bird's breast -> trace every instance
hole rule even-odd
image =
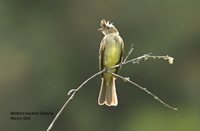
[[[120,51],[122,50],[121,47],[120,43],[118,43],[115,41],[111,40],[105,47],[104,53],[104,57],[103,62],[105,67],[111,67],[119,63],[121,55],[122,52]]]

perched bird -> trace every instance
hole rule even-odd
[[[101,31],[104,35],[104,36],[100,44],[99,55],[99,66],[100,70],[107,69],[108,69],[109,73],[106,72],[102,73],[101,78],[101,86],[99,95],[98,99],[98,103],[99,105],[116,106],[118,105],[118,101],[116,91],[115,83],[116,77],[111,74],[110,73],[117,73],[119,69],[119,67],[111,69],[109,69],[111,67],[121,63],[123,59],[124,47],[124,43],[121,37],[120,36],[118,31],[112,23],[103,19],[100,23],[101,28],[98,30]]]

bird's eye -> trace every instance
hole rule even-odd
[[[106,27],[108,29],[111,27]]]

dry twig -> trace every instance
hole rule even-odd
[[[62,107],[53,120],[49,126],[47,130],[48,131],[50,131],[52,128],[54,124],[58,118],[60,116],[67,105],[73,98],[77,91],[79,91],[88,81],[104,72],[105,70],[106,69],[103,70],[98,72],[93,75],[83,82],[79,87],[75,89],[71,89],[68,93],[69,96],[70,94],[70,96]]]
[[[129,77],[124,77],[120,75],[114,73],[110,73],[116,77],[121,79],[125,81],[126,82],[128,82],[132,84],[133,85],[134,85],[144,91],[150,95],[156,100],[163,104],[165,106],[173,110],[178,110],[178,109],[169,105],[163,101],[158,97],[151,92],[145,88],[132,81],[131,81]]]

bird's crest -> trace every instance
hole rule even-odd
[[[109,23],[111,22],[105,20],[104,18],[103,21],[102,19],[100,25],[102,28],[109,27],[113,27],[113,23]]]

